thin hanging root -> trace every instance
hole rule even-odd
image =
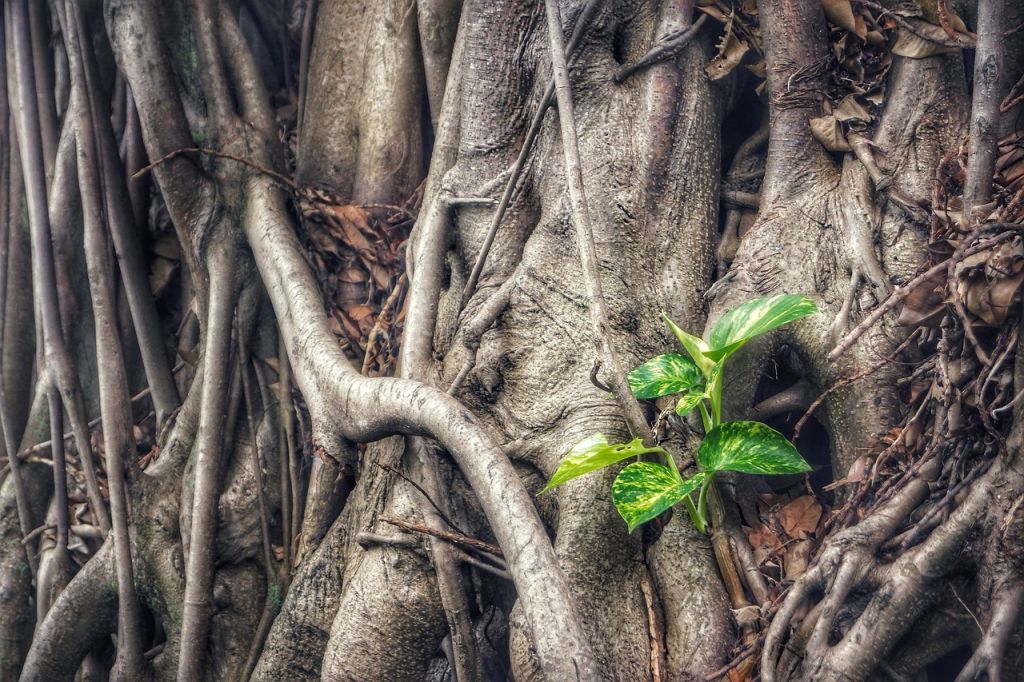
[[[501,286],[498,291],[491,295],[469,322],[462,326],[462,342],[467,351],[467,356],[457,375],[447,391],[449,395],[456,395],[475,365],[477,354],[482,336],[497,320],[508,307],[511,291],[516,282],[516,276],[514,272]]]
[[[783,636],[788,627],[798,610],[806,604],[813,593],[822,588],[824,571],[820,561],[799,579],[787,593],[779,609],[774,616],[766,634],[762,651],[761,670],[762,677],[765,682],[775,682],[776,665],[784,642]]]
[[[937,460],[931,460],[924,465],[916,478],[880,508],[857,525],[841,532],[828,541],[812,568],[798,579],[787,595],[769,626],[762,655],[761,668],[765,682],[775,682],[780,671],[779,657],[786,632],[798,609],[809,602],[810,595],[825,590],[827,576],[837,576],[833,586],[848,591],[868,574],[874,564],[877,548],[894,534],[900,523],[924,500],[928,493],[928,482],[938,474],[939,466]],[[824,607],[818,611],[819,620],[827,620],[829,628],[834,617],[837,602],[833,602],[827,614]],[[810,636],[814,637],[818,629],[817,623]],[[829,602],[827,592],[825,602]]]
[[[41,312],[46,361],[51,366],[69,416],[85,478],[90,504],[101,528],[106,532],[110,530],[110,523],[96,475],[82,396],[66,347],[61,327],[55,267],[52,248],[38,104],[32,93],[37,92],[32,65],[32,48],[25,0],[14,0],[10,5],[16,70],[20,103],[16,120],[31,230],[34,292]]]
[[[70,516],[68,504],[67,473],[63,444],[60,440],[60,445],[51,449],[54,486],[54,496],[57,520],[55,553],[58,565],[70,568],[70,558],[68,552],[68,540],[70,521]],[[62,432],[63,417],[59,392],[51,380],[46,390],[49,414],[51,437]]]
[[[614,79],[616,83],[621,83],[635,73],[659,62],[671,59],[679,54],[699,31],[707,19],[708,14],[701,14],[695,22],[673,35],[667,36],[658,44],[653,47],[635,63],[621,67],[615,74]]]
[[[810,674],[840,670],[856,679],[866,678],[929,607],[937,596],[936,586],[958,565],[957,556],[991,503],[993,482],[1000,467],[990,467],[988,472],[971,490],[966,500],[954,511],[946,522],[934,530],[927,540],[913,550],[902,555],[888,568],[882,583],[873,590],[873,595],[864,611],[839,642],[817,659],[807,659],[815,664]],[[912,508],[896,518],[896,522],[909,516]],[[920,482],[919,478],[907,485],[908,490]],[[928,462],[938,468],[937,459]]]
[[[98,69],[89,41],[81,41],[81,49],[69,44],[69,57],[78,63],[77,78],[80,87],[85,89],[87,102],[78,105],[89,110],[96,152],[89,158],[95,159],[101,178],[94,184],[96,195],[104,198],[103,206],[137,340],[137,342],[159,427],[180,403],[170,364],[164,348],[163,335],[148,278],[148,268],[140,244],[132,207],[125,192],[117,143],[108,117],[98,115],[105,109],[98,84],[99,80]],[[88,36],[82,3],[69,3],[69,28],[76,28],[79,36]],[[82,193],[83,202],[93,199]]]
[[[979,678],[984,671],[990,682],[998,682],[1002,677],[1003,661],[1007,642],[1018,624],[1024,595],[1024,586],[1018,581],[999,589],[993,600],[993,610],[989,625],[984,634],[980,643],[954,682],[970,682]]]
[[[843,606],[846,598],[857,583],[864,568],[853,562],[843,562],[832,578],[827,590],[820,615],[805,648],[807,658],[813,658],[823,655],[828,646],[829,633],[836,617]]]
[[[547,111],[555,100],[555,82],[552,78],[532,119],[518,156],[511,170],[501,197],[496,208],[486,235],[463,292],[460,309],[464,309],[469,299],[475,292],[488,255],[534,143],[540,131]],[[585,31],[597,10],[605,0],[588,0],[576,19],[572,33],[566,48],[570,65],[574,62],[576,53]]]
[[[451,544],[431,535],[429,545],[443,609],[450,629],[452,656],[456,682],[470,682],[481,677],[483,673],[482,662],[476,646],[470,614],[470,604],[459,564]],[[416,485],[432,506],[422,508],[424,519],[431,527],[439,527],[442,521],[451,526],[445,497],[442,493],[437,463],[427,451],[424,440],[418,437],[408,437],[406,446],[419,470],[422,482],[426,489]]]
[[[279,475],[284,553],[284,574],[290,577],[295,562],[292,552],[293,543],[295,539],[292,533],[293,504],[290,470],[290,463],[294,456],[294,438],[293,427],[294,411],[292,406],[291,385],[291,374],[289,360],[283,343],[279,341],[278,356],[278,369],[279,373],[278,386],[278,402],[280,414],[279,425]]]
[[[76,127],[77,166],[85,235],[85,252],[95,328],[98,375],[104,447],[106,458],[118,594],[118,636],[116,658],[112,678],[129,680],[141,678],[144,669],[140,608],[135,588],[128,514],[128,492],[125,479],[125,456],[134,450],[130,396],[125,363],[118,328],[109,248],[104,223],[104,208],[101,204],[103,169],[98,167],[96,122],[98,115],[89,96],[83,54],[85,50],[85,19],[79,3],[67,2],[61,17],[61,25],[66,37],[72,80],[72,92],[69,119]],[[51,440],[60,441],[58,430]],[[129,466],[134,470],[137,463],[129,461]]]
[[[13,427],[6,390],[6,380],[3,371],[0,371],[0,427],[15,494],[19,524],[24,543],[31,532],[31,515],[21,467],[21,458],[13,434]],[[9,232],[9,225],[5,220],[0,229],[0,265],[3,269],[4,275],[0,277],[0,311],[6,310],[6,293]],[[26,559],[33,577],[37,575],[38,561],[30,546],[25,543]],[[4,315],[0,313],[0,339],[4,338]],[[0,97],[4,97],[7,93],[5,88]]]
[[[233,279],[233,249],[228,248],[219,258],[211,254],[209,308],[205,330],[206,340],[203,351],[204,369],[200,418],[198,433],[190,543],[187,560],[185,592],[181,631],[181,647],[178,671],[179,682],[198,679],[202,668],[212,607],[214,544],[216,529],[216,507],[219,494],[219,475],[224,449],[225,432],[231,428],[224,422],[229,403],[229,392],[232,326],[238,294]]]
[[[247,365],[249,360],[243,338],[239,334],[239,360],[242,365],[240,373],[242,383],[247,425],[250,441],[251,463],[256,483],[256,494],[260,519],[260,529],[267,594],[260,620],[242,671],[241,680],[249,680],[256,666],[272,624],[277,615],[284,600],[286,587],[279,578],[274,561],[269,528],[269,516],[262,465],[259,452],[257,430],[255,426],[254,413],[256,409],[255,396]],[[277,598],[271,597],[276,592]]]
[[[600,278],[600,266],[594,239],[589,207],[585,193],[572,95],[562,36],[562,26],[559,8],[556,0],[545,0],[556,94],[565,162],[566,176],[573,223],[575,227],[583,278],[590,301],[591,325],[598,358],[607,375],[608,383],[623,414],[630,431],[637,437],[648,438],[650,430],[639,404],[633,396],[615,352],[611,345],[609,316]]]

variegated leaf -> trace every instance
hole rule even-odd
[[[805,296],[792,294],[752,299],[727,312],[717,323],[711,333],[708,345],[710,350],[705,351],[705,355],[714,361],[718,361],[732,354],[752,338],[786,324],[818,312],[816,304]]]
[[[763,423],[748,421],[736,421],[721,424],[710,431],[701,443],[698,450],[698,462],[708,472],[728,470],[754,474],[791,474],[809,471],[810,467],[792,444],[781,434]]]
[[[709,348],[706,342],[699,337],[689,334],[677,326],[666,314],[662,313],[662,317],[666,323],[704,375],[708,376],[715,363],[705,356]]]
[[[673,352],[657,356],[637,367],[629,373],[628,380],[633,393],[639,399],[649,399],[686,391],[700,383],[702,375],[696,364],[688,357]]]
[[[546,491],[579,476],[629,458],[648,453],[666,453],[662,448],[645,446],[639,437],[625,444],[617,443],[609,443],[603,434],[596,434],[579,442],[565,457],[547,485],[542,492]]]
[[[697,407],[706,396],[703,392],[693,391],[681,397],[677,403],[675,409],[676,414],[680,416],[684,416]]]
[[[653,519],[700,487],[706,474],[700,473],[688,480],[682,480],[676,472],[669,467],[649,462],[637,462],[625,467],[615,480],[612,489],[612,499],[618,511],[627,524],[630,532],[640,525]]]

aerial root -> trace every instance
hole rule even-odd
[[[957,678],[955,682],[969,682],[980,678],[982,673],[986,673],[989,682],[998,682],[1001,678],[1002,664],[1008,639],[1016,627],[1024,600],[1024,584],[1015,579],[1012,583],[1005,585],[998,590],[992,601],[994,606],[990,621],[980,643]]]

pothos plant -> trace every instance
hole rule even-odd
[[[792,474],[810,471],[809,466],[785,436],[763,423],[751,421],[721,422],[723,367],[727,360],[754,337],[819,311],[813,301],[801,295],[781,295],[752,299],[727,312],[714,327],[707,341],[683,331],[664,314],[663,318],[690,357],[675,353],[660,354],[632,370],[627,377],[633,393],[638,399],[651,399],[681,393],[674,410],[681,416],[699,409],[705,434],[696,454],[698,472],[687,478],[680,473],[671,455],[661,447],[645,445],[640,437],[626,443],[612,443],[601,433],[582,440],[568,453],[544,490],[550,489],[579,476],[640,455],[657,453],[667,464],[639,460],[623,468],[612,485],[612,500],[631,531],[682,501],[698,531],[708,533],[707,497],[717,471],[735,471],[754,474]]]

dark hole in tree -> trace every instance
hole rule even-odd
[[[973,651],[967,646],[961,646],[945,654],[930,664],[926,670],[928,682],[953,682],[971,657]]]
[[[614,32],[612,40],[612,56],[618,65],[623,65],[626,60],[626,47],[623,29],[617,28]]]
[[[821,500],[829,504],[834,503],[834,495],[823,488],[834,481],[831,458],[831,445],[828,431],[813,415],[804,424],[794,445],[811,467],[810,482],[812,488]],[[784,349],[769,363],[766,373],[762,377],[754,397],[754,405],[797,384],[802,378],[785,355],[788,351]],[[795,426],[804,414],[804,408],[778,414],[763,421],[789,439],[793,440]],[[802,476],[771,476],[765,478],[768,485],[777,490],[782,490],[802,481]]]

